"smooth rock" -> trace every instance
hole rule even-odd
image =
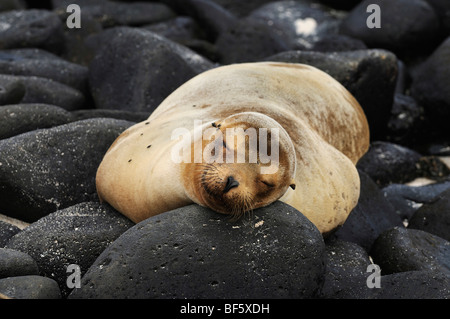
[[[439,30],[439,23],[438,18],[434,10],[426,1],[420,0],[364,0],[350,12],[341,25],[341,33],[363,40],[369,47],[376,48],[384,48],[395,52],[399,54],[418,55],[419,52],[428,50],[436,43]],[[380,28],[371,28],[366,23],[373,11],[367,12],[368,6],[372,4],[378,5],[380,9]],[[420,46],[416,45],[420,42]]]
[[[239,20],[227,30],[221,33],[216,42],[219,58],[219,62],[223,64],[227,64],[249,62],[254,62],[281,52],[289,50],[289,46],[264,22],[251,18]]]
[[[49,128],[71,122],[73,118],[72,114],[62,108],[53,105],[41,104],[19,104],[15,105],[7,105],[0,107],[0,116],[2,124],[0,127],[0,140],[38,129],[45,128]]]
[[[0,20],[2,23],[0,29],[0,49],[21,48],[40,48],[57,53],[61,51],[62,45],[62,34],[63,26],[61,21],[57,15],[51,11],[34,9],[28,10],[16,10],[0,13]]]
[[[450,241],[450,188],[440,194],[430,202],[425,204],[417,210],[409,221],[408,228],[422,230]]]
[[[327,11],[325,7],[322,7],[318,4],[312,4],[307,2],[289,1],[279,1],[269,3],[253,11],[249,16],[253,19],[263,22],[270,26],[278,36],[287,43],[291,50],[299,50],[310,49],[314,43],[326,35],[336,34],[340,22],[340,18],[336,11]]]
[[[6,222],[0,220],[0,248],[3,248],[10,239],[10,238],[22,230],[16,226]]]
[[[345,299],[359,299],[364,298],[368,292],[363,290],[368,290],[366,283],[367,277],[371,274],[366,271],[371,262],[367,253],[362,247],[354,243],[338,240],[334,240],[330,242],[326,242],[327,261],[326,264],[326,273],[324,283],[320,296],[322,298]]]
[[[3,105],[19,103],[23,98],[25,96],[26,90],[24,83],[18,78],[0,74],[0,106]]]
[[[432,204],[438,195],[446,190],[450,190],[450,181],[446,181],[442,182],[421,186],[412,186],[400,184],[392,184],[382,189],[384,197],[389,201],[396,211],[397,214],[403,219],[410,219],[417,210],[427,203]]]
[[[448,128],[448,119],[450,116],[450,85],[450,37],[449,37],[416,69],[412,73],[413,81],[411,87],[411,95],[424,107],[426,120],[429,122],[429,131],[437,131],[434,135],[445,138],[450,136]]]
[[[125,231],[135,224],[107,205],[94,202],[87,202],[75,205],[51,214],[32,224],[10,240],[6,247],[24,252],[32,256],[39,266],[40,274],[53,279],[58,283],[64,297],[69,294],[71,290],[66,283],[68,275],[67,266],[71,264],[79,265],[82,276],[104,249]]]
[[[361,183],[361,191],[359,201],[357,205],[352,211],[342,227],[337,230],[332,236],[342,240],[352,242],[357,244],[369,251],[373,243],[381,233],[395,226],[402,226],[402,220],[396,213],[392,205],[384,197],[382,192],[370,177],[360,170],[359,172]]]
[[[31,103],[51,104],[59,106],[67,110],[73,110],[82,108],[85,104],[86,100],[82,92],[66,85],[47,78],[32,76],[0,75],[0,83],[6,82],[6,104]]]
[[[33,258],[28,254],[17,250],[5,248],[0,248],[0,279],[10,277],[30,275],[39,275],[39,269],[37,264]]]
[[[151,112],[171,93],[182,84],[196,75],[213,67],[212,63],[187,48],[173,42],[149,31],[122,27],[112,29],[102,33],[104,44],[92,62],[90,68],[90,85],[94,99],[97,108],[112,109],[119,109],[129,111],[144,111]]]
[[[437,271],[450,276],[450,243],[442,238],[420,230],[396,227],[382,233],[373,244],[370,254],[374,262],[381,267],[383,274],[389,274],[409,271],[424,270]]]
[[[389,141],[394,143],[412,147],[418,144],[418,142],[425,138],[423,133],[424,123],[424,109],[412,97],[401,94],[395,94],[390,118],[388,124],[388,133]]]
[[[28,58],[5,51],[0,51],[0,74],[35,76],[50,79],[65,84],[86,94],[88,87],[87,78],[88,80],[88,71],[87,67],[68,62],[54,55],[54,59],[38,59]]]
[[[309,64],[329,74],[349,90],[361,105],[368,119],[372,140],[384,139],[387,129],[387,124],[390,117],[393,101],[398,68],[396,56],[388,51],[374,49],[370,50],[328,53],[316,52],[292,51],[282,53],[266,58],[265,61],[272,61]]]
[[[91,119],[63,125],[48,129],[43,129],[26,133],[0,141],[0,211],[4,214],[24,221],[31,222],[52,212],[84,201],[97,200],[95,184],[95,177],[98,166],[107,150],[120,133],[133,124],[132,122],[110,119]]]
[[[358,169],[362,170],[372,178],[381,188],[393,183],[406,183],[418,177],[418,173],[419,167],[417,166],[422,156],[418,152],[402,146],[391,143],[378,141],[372,143],[368,151],[359,161],[357,165]]]
[[[1,294],[9,298],[18,299],[61,299],[61,293],[57,283],[53,279],[45,277],[33,275],[28,276],[8,277],[9,278],[0,279],[0,294]]]
[[[324,272],[324,256],[325,246],[321,235],[315,226],[300,213],[290,206],[278,201],[267,207],[255,210],[252,214],[234,222],[227,216],[196,205],[191,205],[152,217],[132,227],[109,246],[99,257],[82,279],[81,288],[73,291],[69,298],[307,298],[314,297],[319,290]]]

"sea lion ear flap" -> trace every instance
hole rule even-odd
[[[293,178],[291,181],[290,187],[294,190],[295,190],[296,186],[295,181]]]

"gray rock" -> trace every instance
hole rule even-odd
[[[10,240],[7,247],[30,254],[39,266],[41,275],[54,279],[58,284],[64,297],[72,290],[67,285],[67,279],[70,274],[66,272],[69,264],[75,264],[79,266],[82,274],[86,272],[94,261],[107,246],[134,224],[124,216],[108,206],[93,202],[85,202],[53,213],[32,224]]]
[[[0,74],[35,76],[50,79],[65,84],[86,94],[88,87],[87,78],[88,80],[88,71],[87,67],[68,62],[54,55],[54,59],[46,59],[25,58],[20,55],[16,55],[7,51],[0,51]]]
[[[16,10],[0,13],[0,20],[2,23],[0,29],[0,49],[21,48],[28,47],[45,49],[54,52],[60,52],[62,47],[62,34],[63,26],[61,21],[55,13],[45,10],[31,9],[29,10]]]
[[[370,292],[366,285],[367,277],[371,274],[366,271],[371,262],[367,253],[362,247],[354,243],[337,240],[335,240],[330,243],[326,243],[327,260],[326,265],[326,273],[324,283],[320,296],[322,298],[345,299],[358,299],[365,298]]]
[[[0,127],[0,140],[38,129],[45,128],[49,128],[67,123],[73,120],[72,114],[62,108],[56,106],[43,104],[18,104],[16,105],[8,105],[0,107],[0,117],[2,120],[2,124]]]
[[[390,52],[382,50],[375,49],[373,50],[360,50],[356,51],[327,53],[317,52],[291,51],[278,54],[264,59],[267,61],[274,61],[296,63],[302,63],[311,65],[327,73],[343,85],[353,95],[363,108],[368,120],[371,133],[371,140],[384,139],[386,133],[388,121],[390,117],[396,83],[398,67],[396,56]]]
[[[428,270],[442,272],[443,274],[450,275],[450,243],[442,238],[420,230],[396,227],[382,233],[374,243],[370,253],[375,263],[381,267],[383,274],[389,274],[409,271]]]
[[[105,43],[92,62],[90,68],[90,85],[94,99],[97,108],[116,109],[131,111],[144,111],[151,112],[173,91],[189,79],[206,70],[213,67],[212,63],[187,48],[173,42],[149,31],[122,27],[111,29],[102,33],[100,42]]]
[[[438,195],[446,190],[450,189],[450,180],[445,182],[437,183],[421,186],[411,186],[400,184],[392,184],[382,189],[383,195],[392,205],[396,211],[397,214],[403,219],[410,219],[417,210],[425,204],[428,203],[432,204]]]
[[[278,201],[267,207],[255,210],[252,214],[234,222],[227,216],[196,205],[191,205],[152,217],[131,228],[109,246],[99,257],[82,279],[81,288],[73,291],[69,298],[309,298],[315,296],[320,286],[324,270],[324,245],[322,237],[315,226],[300,213],[290,206]]]
[[[11,277],[0,279],[0,293],[8,298],[21,299],[61,299],[61,294],[57,283],[52,279],[40,276],[31,275],[29,276],[25,276]]]
[[[381,188],[393,183],[405,183],[413,180],[418,176],[419,168],[417,166],[422,156],[415,151],[405,147],[391,143],[385,142],[373,142],[368,151],[359,161],[357,165],[357,168],[369,175]]]
[[[0,106],[3,105],[19,103],[23,98],[25,96],[26,90],[24,83],[18,78],[0,74]]]
[[[39,270],[38,265],[30,255],[26,253],[12,249],[4,248],[0,248],[0,279],[2,278],[19,276],[30,275],[39,275]]]
[[[439,23],[438,18],[434,10],[426,1],[420,0],[365,0],[353,9],[342,23],[341,28],[342,33],[362,40],[370,47],[384,48],[399,53],[416,53],[424,48],[428,48],[435,43],[439,29]],[[381,15],[381,28],[371,28],[367,27],[367,19],[371,13],[366,13],[367,9],[370,4],[375,4],[380,7]],[[421,45],[417,46],[418,41]]]
[[[0,220],[0,248],[4,247],[11,237],[21,231],[17,226],[8,223]]]
[[[119,120],[107,119],[91,119],[63,125],[48,129],[43,129],[26,133],[0,141],[0,210],[4,214],[24,221],[31,222],[56,210],[76,204],[84,201],[97,200],[95,181],[96,170],[107,150],[119,134],[134,123]]]
[[[359,171],[361,183],[361,192],[358,204],[352,211],[342,227],[337,230],[332,236],[342,240],[352,242],[357,244],[369,251],[373,243],[381,233],[395,226],[402,226],[402,220],[396,213],[392,205],[384,197],[381,191],[371,178],[363,172]]]
[[[307,1],[278,1],[269,3],[260,7],[252,12],[249,17],[265,23],[271,27],[277,35],[287,43],[291,50],[300,50],[309,49],[319,40],[325,35],[336,34],[340,21],[340,17],[336,11],[331,11],[317,4],[308,3]]]
[[[450,299],[450,276],[434,271],[424,270],[422,271],[409,271],[382,276],[380,282],[380,289],[374,288],[372,290],[373,295],[369,298],[376,299]]]
[[[67,110],[73,110],[82,108],[85,104],[85,96],[79,91],[66,85],[47,78],[32,76],[0,75],[0,83],[7,82],[6,91],[7,96],[5,104],[32,103],[50,104],[59,106]]]
[[[425,204],[417,210],[409,221],[408,227],[411,229],[417,229],[422,230],[450,241],[450,188],[440,194],[430,202]]]
[[[227,64],[247,62],[254,62],[266,57],[288,50],[289,46],[273,32],[273,30],[264,22],[251,18],[239,20],[228,29],[220,34],[216,42],[219,58],[219,62],[223,64]]]
[[[103,109],[85,109],[71,112],[75,120],[81,120],[93,118],[111,118],[124,120],[132,122],[141,122],[149,118],[149,112],[138,112],[117,110]]]
[[[430,131],[436,131],[435,136],[441,136],[448,137],[448,119],[450,116],[450,90],[447,89],[450,87],[450,36],[416,69],[412,73],[413,81],[411,87],[411,95],[424,107],[426,120],[429,121]]]

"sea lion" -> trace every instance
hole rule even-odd
[[[107,152],[98,169],[96,179],[97,189],[100,199],[107,202],[135,222],[163,212],[194,203],[209,207],[218,212],[240,216],[243,212],[267,205],[279,199],[299,210],[323,233],[329,232],[343,223],[358,201],[360,183],[355,164],[369,147],[369,128],[364,112],[356,100],[341,84],[325,73],[309,65],[268,62],[259,62],[223,66],[205,72],[186,82],[163,101],[147,120],[133,126],[120,135]],[[266,137],[266,150],[277,145],[269,164],[261,151],[262,143],[258,142],[256,148],[251,147],[249,129],[254,129],[257,138]],[[228,137],[225,129],[235,129],[242,138]],[[217,132],[220,138],[209,139],[204,137],[208,131],[210,136]],[[235,161],[243,151],[245,158],[244,164]],[[234,161],[226,162],[226,154],[234,154]],[[262,174],[264,168],[276,168]]]

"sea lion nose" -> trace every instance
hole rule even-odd
[[[231,189],[235,187],[239,186],[239,182],[235,180],[233,176],[229,176],[227,179],[227,181],[226,185],[224,189],[224,193],[226,193]]]

